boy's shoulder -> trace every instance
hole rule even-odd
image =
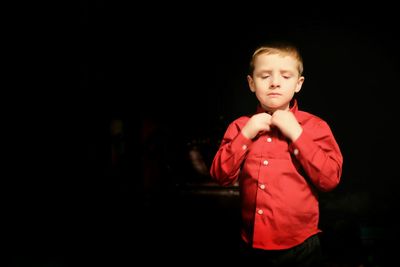
[[[250,115],[242,115],[232,120],[231,121],[229,124],[230,127],[234,126],[237,127],[242,128],[240,127],[244,126],[253,114],[248,114]]]
[[[236,123],[238,124],[245,123],[250,119],[252,115],[255,115],[253,114],[248,114],[246,115],[242,115],[233,120],[232,123]]]
[[[251,117],[251,116],[255,114],[246,114],[248,115],[244,115],[240,116],[233,121],[239,122],[244,121],[248,121]]]
[[[301,110],[297,110],[296,115],[295,115],[300,124],[327,124],[327,122],[321,117],[315,114],[305,111]]]
[[[297,110],[296,115],[299,115],[297,116],[304,118],[302,117],[306,118],[315,119],[321,119],[322,121],[322,118],[317,115],[307,111],[301,110]]]

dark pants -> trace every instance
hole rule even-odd
[[[268,250],[256,249],[252,248],[248,245],[243,243],[241,249],[241,260],[243,260],[243,263],[250,263],[259,264],[264,267],[285,267],[292,267],[296,266],[307,267],[320,267],[322,264],[322,254],[320,244],[319,235],[314,235],[307,239],[301,244],[292,248],[283,250]]]

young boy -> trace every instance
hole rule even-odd
[[[245,258],[259,260],[269,266],[318,266],[321,262],[321,252],[318,234],[319,212],[317,191],[330,191],[338,185],[342,171],[343,158],[339,147],[328,124],[319,117],[304,111],[300,111],[294,95],[299,92],[304,81],[303,72],[303,60],[297,48],[289,44],[280,43],[262,46],[253,53],[247,78],[250,89],[259,101],[255,114],[251,116],[243,116],[233,121],[228,127],[210,168],[210,174],[220,185],[229,185],[239,180],[242,222],[241,235]]]

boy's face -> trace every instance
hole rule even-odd
[[[304,77],[300,76],[298,70],[298,62],[293,57],[274,54],[261,54],[255,59],[254,66],[254,71],[252,76],[247,76],[250,90],[255,93],[258,100],[263,108],[268,111],[274,111],[278,109],[289,110],[289,104],[295,93],[299,92],[304,81]]]

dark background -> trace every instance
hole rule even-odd
[[[310,6],[248,2],[217,7],[211,4],[118,4],[105,1],[81,1],[79,31],[76,39],[78,60],[72,66],[77,83],[67,91],[55,90],[48,101],[38,100],[43,108],[24,130],[35,132],[29,135],[29,150],[24,156],[30,164],[17,164],[16,170],[26,175],[16,176],[6,182],[6,234],[5,239],[8,266],[133,266],[138,260],[180,263],[217,260],[232,263],[237,259],[239,218],[237,187],[222,188],[212,183],[208,175],[197,171],[190,159],[190,151],[199,152],[208,168],[226,127],[230,121],[255,109],[256,99],[247,87],[246,72],[251,53],[259,44],[274,39],[288,40],[298,45],[304,57],[305,81],[302,91],[297,96],[300,108],[324,118],[330,125],[343,152],[344,160],[342,182],[333,192],[321,194],[321,224],[326,266],[388,266],[389,260],[397,260],[395,242],[398,237],[397,208],[398,171],[397,102],[399,69],[398,38],[395,9],[385,6],[344,7],[331,3]]]

